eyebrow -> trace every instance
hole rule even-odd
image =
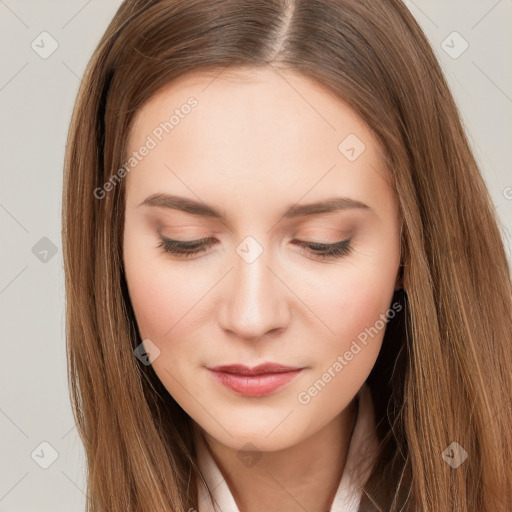
[[[360,209],[365,210],[369,213],[376,215],[375,211],[368,205],[360,201],[346,197],[334,197],[321,201],[301,205],[297,204],[289,206],[283,214],[282,218],[291,219],[306,216],[313,216],[340,211],[352,209]],[[221,220],[225,220],[223,214],[207,204],[187,198],[163,193],[157,193],[151,195],[144,200],[139,205],[172,209],[199,216],[210,217]]]

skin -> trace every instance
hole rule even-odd
[[[324,511],[330,507],[342,474],[357,412],[353,399],[376,363],[385,329],[381,329],[308,404],[299,403],[298,394],[308,390],[366,328],[371,327],[389,309],[398,281],[401,218],[391,178],[373,134],[356,113],[346,104],[316,82],[290,70],[264,68],[188,74],[163,87],[137,112],[128,141],[128,154],[139,149],[153,129],[193,95],[199,103],[125,178],[126,200],[123,257],[130,296],[142,339],[150,339],[161,351],[152,366],[166,388],[206,436],[210,450],[227,481],[239,508],[245,511]],[[219,384],[205,366],[240,363],[252,367],[267,361],[305,368],[290,384],[264,397],[244,397]],[[373,211],[353,208],[319,215],[288,219],[281,216],[288,206],[319,201],[342,195],[368,204]],[[224,220],[141,204],[149,195],[157,193],[173,194],[206,203],[223,214]],[[212,236],[216,243],[188,260],[163,251],[158,233],[184,242]],[[338,258],[322,259],[292,241],[331,243],[351,238],[352,252]],[[338,150],[339,143],[353,133],[365,144],[365,150],[352,162]],[[255,239],[264,252],[249,264],[236,251],[247,235]],[[250,468],[237,456],[246,443],[252,443],[263,457]]]

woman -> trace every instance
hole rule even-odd
[[[73,404],[88,463],[88,511],[132,511],[251,510],[509,511],[512,505],[512,351],[512,302],[510,270],[491,200],[470,149],[454,102],[425,35],[401,1],[155,1],[127,0],[119,8],[88,65],[73,113],[66,154],[63,209],[69,370]]]

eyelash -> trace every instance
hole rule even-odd
[[[181,257],[188,258],[203,252],[214,244],[214,240],[210,238],[203,239],[186,242],[181,242],[160,236],[161,240],[158,247],[163,249],[164,253],[170,253]],[[349,254],[352,250],[351,239],[347,239],[333,244],[328,244],[308,242],[309,243],[295,241],[296,244],[300,246],[303,251],[308,252],[321,259],[331,259],[340,258]]]

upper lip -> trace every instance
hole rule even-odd
[[[255,375],[275,373],[281,373],[300,370],[300,367],[293,367],[275,363],[264,363],[251,368],[247,366],[239,364],[217,366],[213,367],[208,367],[208,369],[215,371],[234,374],[245,375]]]

